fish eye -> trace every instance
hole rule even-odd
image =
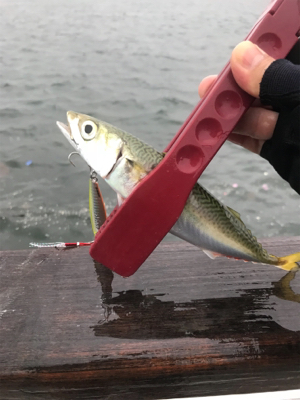
[[[97,128],[96,124],[92,121],[84,121],[81,127],[81,134],[84,140],[90,140],[94,138],[96,133]]]
[[[85,133],[90,134],[91,133],[93,129],[92,125],[88,124],[86,125],[85,125],[84,129]]]

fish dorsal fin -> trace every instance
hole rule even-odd
[[[241,217],[239,213],[230,207],[228,206],[226,206],[231,213],[242,222],[243,222],[241,219]]]
[[[240,214],[236,211],[228,206],[226,206],[228,210],[231,214],[232,215],[240,221],[240,222],[246,230],[245,229],[246,234],[250,237],[256,242],[257,242],[258,244],[257,239],[252,233],[251,230],[247,228],[245,224],[241,218]]]
[[[242,225],[246,228],[246,226],[242,219],[241,218],[240,214],[236,211],[228,206],[226,206],[228,210],[233,216],[239,220]],[[250,233],[251,236],[252,234],[251,232],[248,228],[247,230],[249,234]]]

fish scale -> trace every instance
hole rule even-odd
[[[234,241],[236,251],[239,252],[245,247],[247,250],[247,255],[251,255],[250,261],[256,259],[257,255],[262,256],[261,251],[261,246],[256,239],[240,220],[233,215],[226,206],[224,206],[200,185],[196,184],[187,202],[186,206],[174,227],[170,232],[179,236],[175,226],[181,224],[181,219],[190,221],[189,225],[199,227],[193,230],[193,237],[188,237],[189,241],[201,248],[205,248],[202,242],[205,233],[205,229],[208,224],[215,230],[215,237],[213,239],[218,243],[222,237],[227,238],[227,241]],[[212,240],[213,249],[207,249],[218,253],[222,249],[217,247]],[[190,201],[193,196],[195,201]],[[184,239],[188,240],[186,234]],[[186,214],[189,213],[190,219]],[[203,221],[207,221],[206,225]]]

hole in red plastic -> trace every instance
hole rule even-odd
[[[217,98],[215,104],[215,108],[217,112],[221,117],[225,119],[229,119],[233,118],[237,115],[239,114],[240,109],[242,105],[242,100],[238,93],[235,92],[230,90],[228,90],[220,93]]]
[[[192,145],[186,145],[179,150],[176,157],[176,162],[179,170],[185,173],[192,173],[197,170],[198,167],[200,167],[203,161],[204,155],[202,151],[197,147]]]
[[[259,37],[257,41],[257,45],[266,52],[268,53],[275,54],[273,53],[277,51],[282,47],[282,43],[281,40],[276,34],[272,33],[266,33]]]
[[[196,136],[200,143],[204,145],[210,145],[214,144],[223,133],[222,127],[219,121],[213,118],[205,118],[199,122],[196,128]]]

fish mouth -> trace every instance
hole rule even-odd
[[[77,150],[78,150],[78,143],[75,141],[71,131],[70,126],[58,121],[56,123],[60,130],[72,146]]]

